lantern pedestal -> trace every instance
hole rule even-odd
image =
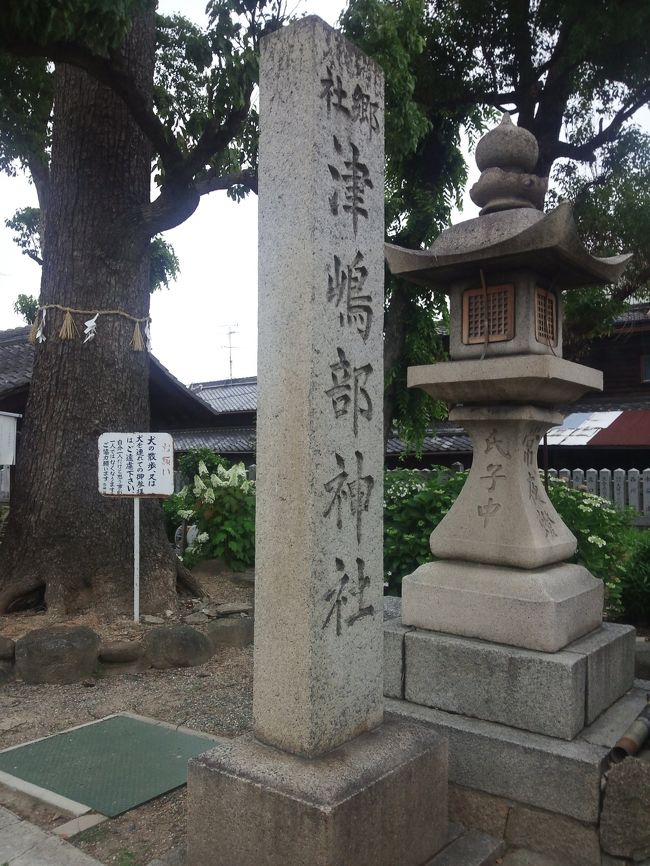
[[[424,565],[403,580],[403,624],[548,652],[556,651],[601,625],[604,585],[581,566],[564,562],[575,554],[576,541],[548,498],[536,463],[539,440],[549,427],[561,423],[562,415],[547,408],[512,404],[456,407],[449,416],[467,429],[473,439],[473,461],[470,474],[454,505],[431,534],[430,547],[438,561]]]
[[[603,584],[580,565],[565,563],[532,570],[483,565],[471,562],[443,560],[423,565],[402,581],[402,625],[480,639],[500,644],[550,653],[554,653],[601,625],[603,601]]]

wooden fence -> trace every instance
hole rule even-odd
[[[549,477],[558,479],[575,488],[582,488],[593,494],[614,503],[615,507],[622,508],[629,507],[637,511],[644,520],[650,520],[650,467],[642,471],[635,469],[626,470],[620,469],[611,470],[607,469],[595,470],[570,469],[549,470]]]

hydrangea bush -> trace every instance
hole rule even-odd
[[[609,616],[614,618],[623,614],[622,595],[627,580],[631,545],[633,512],[616,508],[608,501],[580,489],[574,489],[561,481],[552,479],[549,484],[549,497],[564,522],[576,537],[578,543],[574,561],[584,566],[595,576],[604,581],[606,592],[606,605]]]
[[[384,521],[384,546],[385,580],[390,594],[400,594],[403,577],[425,562],[433,560],[429,545],[429,535],[451,507],[467,478],[468,472],[453,474],[440,466],[429,476],[415,470],[403,470],[386,473]],[[610,503],[585,491],[571,488],[560,481],[550,480],[549,497],[562,519],[577,538],[578,544],[574,561],[585,566],[593,574],[604,581],[607,595],[607,612],[610,617],[620,617],[628,606],[625,600],[631,593],[625,589],[629,584],[634,532],[631,528],[632,512],[618,510]],[[636,581],[642,593],[644,585],[643,569],[637,569],[639,576]],[[649,613],[650,609],[650,565],[646,570]],[[650,534],[645,550],[650,552]]]
[[[627,561],[625,578],[621,581],[621,601],[627,622],[650,626],[650,530],[636,530],[630,539],[629,554]]]
[[[610,617],[635,622],[650,622],[650,531],[640,531],[631,527],[633,512],[618,510],[610,503],[583,490],[574,489],[558,480],[550,480],[549,497],[563,520],[576,537],[578,544],[574,560],[604,581],[607,595],[607,612]],[[244,465],[240,463],[228,468],[216,461],[209,469],[204,460],[198,460],[196,473],[191,483],[164,504],[173,527],[184,520],[197,526],[198,535],[185,552],[184,561],[190,567],[202,559],[221,558],[238,571],[254,564],[255,530],[255,483],[247,479]],[[441,466],[427,473],[407,469],[387,472],[385,476],[384,531],[385,585],[390,594],[400,594],[402,578],[432,558],[428,537],[453,504],[467,478],[468,472],[453,473]]]
[[[433,559],[429,546],[429,537],[433,529],[450,509],[465,481],[468,472],[453,473],[444,467],[436,467],[427,474],[414,470],[395,470],[385,472],[384,512],[384,563],[385,581],[389,594],[401,594],[401,579],[420,565]]]
[[[183,561],[189,567],[204,559],[221,558],[234,570],[242,570],[254,564],[255,528],[255,483],[247,478],[246,470],[242,462],[228,468],[217,463],[211,473],[202,459],[198,464],[198,471],[193,480],[168,501],[167,508],[178,524],[183,520],[196,526],[198,531],[196,538],[185,550]]]

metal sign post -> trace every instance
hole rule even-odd
[[[134,595],[133,599],[134,615],[134,621],[138,622],[140,615],[139,609],[140,593],[140,501],[139,497],[135,497],[133,501],[134,505]]]
[[[170,434],[145,432],[123,433],[103,433],[99,438],[98,484],[100,495],[117,498],[126,497],[133,499],[133,563],[134,583],[133,600],[134,620],[139,622],[140,614],[140,498],[163,498],[172,495],[174,491],[173,464],[173,441]]]

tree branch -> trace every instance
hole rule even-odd
[[[20,42],[14,42],[6,49],[13,54],[24,56],[43,56],[57,63],[69,64],[85,71],[101,83],[109,87],[122,98],[131,115],[157,152],[166,171],[170,171],[183,162],[183,155],[173,136],[156,115],[149,102],[139,89],[133,77],[126,69],[123,59],[119,53],[112,52],[109,59],[96,55],[86,48],[74,43],[64,42],[52,43],[45,48],[35,42],[24,40]]]
[[[49,189],[49,182],[50,178],[48,165],[39,158],[31,155],[26,162],[35,187],[41,213],[44,214],[46,209]]]
[[[258,187],[257,173],[252,171],[245,171],[240,173],[234,173],[222,175],[213,174],[209,174],[202,178],[198,178],[195,184],[195,188],[200,196],[208,194],[215,191],[226,190],[233,186],[240,185],[245,187],[257,195]]]
[[[248,114],[248,105],[253,86],[252,81],[239,109],[232,109],[220,124],[215,118],[209,122],[192,151],[185,157],[173,135],[154,112],[152,107],[125,66],[120,52],[112,52],[109,58],[102,57],[77,44],[65,42],[50,44],[46,50],[36,42],[23,41],[11,45],[11,52],[23,56],[45,56],[57,63],[65,63],[81,69],[112,90],[122,99],[131,115],[160,157],[165,176],[161,195],[142,212],[146,228],[153,235],[179,225],[195,211],[201,195],[213,190],[227,188],[233,184],[208,175],[200,181],[201,192],[195,186],[195,175],[204,170],[214,154],[226,148],[239,131]],[[243,173],[241,182],[256,190],[256,179]]]
[[[248,114],[248,109],[252,88],[251,84],[243,106],[238,109],[231,109],[224,121],[219,124],[214,118],[210,120],[201,136],[189,155],[183,168],[183,172],[187,172],[188,179],[193,179],[196,174],[204,169],[214,154],[226,148],[239,131]]]
[[[43,260],[38,254],[33,251],[29,250],[24,250],[25,254],[40,266],[44,265],[43,264]]]
[[[604,128],[583,144],[577,145],[562,141],[558,141],[552,149],[555,158],[564,157],[584,162],[593,162],[596,158],[596,150],[606,144],[613,142],[616,138],[623,124],[650,100],[650,83],[638,93],[631,103],[621,108],[614,116],[608,126]]]

